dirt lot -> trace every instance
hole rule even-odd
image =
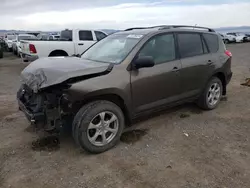
[[[10,56],[0,61],[0,187],[31,188],[64,188],[85,187],[93,188],[107,187],[111,188],[124,187],[128,188],[132,187],[141,188],[157,187],[180,188],[250,188],[250,182],[250,99],[250,88],[239,85],[246,77],[250,77],[249,69],[250,65],[250,44],[237,44],[227,47],[233,52],[233,78],[228,88],[228,99],[221,102],[220,106],[214,111],[203,112],[193,105],[185,105],[165,112],[146,121],[142,121],[133,126],[134,129],[147,129],[136,142],[131,138],[131,134],[124,134],[121,143],[115,148],[105,153],[97,155],[89,155],[76,147],[69,134],[65,134],[61,140],[60,148],[35,150],[31,149],[31,143],[39,137],[31,130],[23,114],[18,111],[15,97],[15,93],[19,85],[19,73],[27,64],[22,64],[20,59],[16,59]]]

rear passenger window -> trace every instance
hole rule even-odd
[[[139,56],[152,56],[156,64],[158,64],[170,61],[175,60],[176,56],[175,51],[175,43],[173,34],[166,34],[162,35],[159,35],[152,38],[148,41],[146,43],[139,53]]]
[[[63,40],[68,41],[72,41],[72,30],[63,30],[65,31],[61,31],[60,39],[61,38]]]
[[[205,54],[208,54],[209,52],[206,44],[203,38],[202,40],[203,50]]]
[[[218,36],[214,34],[203,34],[204,37],[208,46],[210,52],[213,53],[217,52],[219,48]]]
[[[178,34],[178,43],[180,54],[182,58],[191,57],[203,54],[203,48],[201,38],[199,34],[191,33],[180,33],[182,34]]]
[[[93,39],[92,32],[90,31],[84,30],[86,31],[79,31],[79,40],[88,41],[93,41]]]

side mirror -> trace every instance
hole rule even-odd
[[[155,63],[153,59],[153,57],[149,56],[140,56],[142,57],[138,57],[134,62],[134,66],[138,69],[141,68],[152,67],[156,64]]]

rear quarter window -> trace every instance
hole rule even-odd
[[[61,31],[61,36],[59,37],[63,40],[70,41],[72,41],[72,30],[63,30],[65,31]]]
[[[208,46],[210,52],[212,53],[216,53],[218,51],[219,47],[219,39],[217,35],[213,34],[203,34],[205,40]]]
[[[178,42],[179,50],[181,57],[182,58],[193,57],[195,56],[204,54],[202,42],[200,34],[194,33],[179,33],[177,34],[178,38]]]

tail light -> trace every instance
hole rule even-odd
[[[30,53],[37,53],[35,46],[36,45],[30,44],[29,43],[29,47]]]
[[[228,57],[232,57],[232,53],[228,50],[226,50],[225,53]]]

